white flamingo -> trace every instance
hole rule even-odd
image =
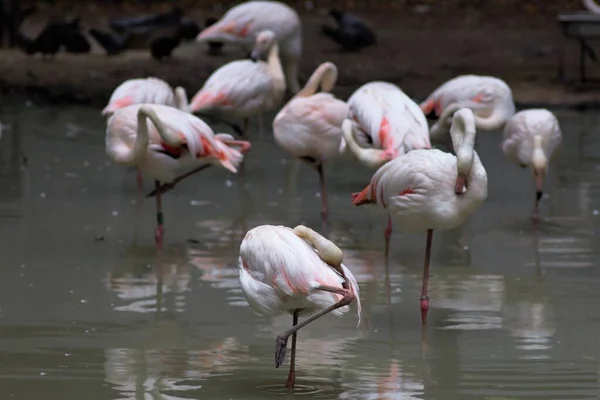
[[[332,62],[324,62],[316,69],[302,90],[295,95],[282,109],[275,118],[273,124],[273,131],[275,140],[279,146],[294,156],[306,162],[317,170],[319,175],[322,206],[321,216],[323,232],[327,232],[328,206],[323,167],[324,161],[333,159],[344,152],[345,144],[342,134],[341,126],[348,113],[348,104],[329,93],[333,88],[337,79],[337,68]],[[320,85],[321,93],[315,93]]]
[[[248,50],[252,48],[255,38],[261,31],[270,30],[274,32],[280,45],[281,56],[288,88],[295,94],[300,90],[298,78],[298,64],[302,50],[302,32],[300,18],[294,9],[280,2],[274,1],[247,1],[232,8],[217,22],[201,32],[196,40],[201,42],[220,41],[240,44]]]
[[[539,201],[543,194],[544,180],[551,161],[557,154],[562,142],[562,133],[557,119],[553,113],[545,109],[530,109],[518,112],[509,120],[504,129],[504,137],[502,145],[503,152],[508,159],[524,168],[530,167],[533,173],[536,191],[536,197],[532,214],[533,222],[539,222]]]
[[[439,117],[438,121],[430,127],[430,138],[439,140],[446,137],[452,121],[452,114],[460,108],[470,108],[474,114],[477,131],[490,131],[502,128],[505,123],[516,113],[511,89],[504,81],[496,77],[473,75],[461,75],[446,82],[435,90],[428,97],[420,106],[425,114],[429,115],[433,112]]]
[[[473,148],[476,134],[475,119],[471,110],[463,108],[454,114],[450,132],[456,156],[436,149],[428,150],[415,150],[399,157],[381,167],[373,176],[370,183],[362,192],[353,194],[353,205],[375,203],[388,210],[392,216],[402,227],[414,232],[427,231],[427,238],[421,300],[422,322],[425,326],[429,304],[429,300],[427,291],[432,237],[434,229],[453,229],[462,224],[467,217],[483,204],[487,196],[487,174],[477,154]],[[345,126],[350,121],[344,121]]]
[[[249,142],[236,141],[228,134],[214,134],[211,128],[200,119],[188,113],[168,106],[152,104],[139,104],[117,109],[108,121],[106,135],[106,151],[109,158],[117,164],[135,167],[154,178],[156,189],[151,195],[156,195],[157,218],[156,241],[158,251],[162,249],[163,227],[162,200],[161,194],[183,179],[213,164],[218,164],[235,173],[243,158],[242,151],[246,151],[250,146]],[[177,177],[177,171],[183,167],[196,167],[191,171]]]
[[[397,86],[386,82],[376,81],[365,84],[355,91],[348,101],[351,124],[347,124],[344,136],[349,148],[361,163],[371,168],[376,168],[393,159],[414,149],[427,149],[431,147],[427,121],[419,106],[411,99]],[[389,242],[392,231],[392,220],[390,216],[385,231],[385,254],[387,259],[389,249]]]
[[[174,89],[165,81],[154,77],[143,78],[129,79],[120,84],[113,92],[106,106],[101,112],[102,116],[109,117],[117,110],[124,107],[135,104],[160,104],[177,108],[188,112],[188,100],[186,92],[181,86]],[[139,197],[143,197],[143,178],[140,170],[138,168],[137,173],[137,181]]]
[[[244,124],[242,135],[247,135],[248,119],[264,111],[270,110],[280,105],[285,93],[285,80],[278,54],[278,46],[274,33],[270,31],[263,31],[256,36],[256,40],[252,55],[252,60],[238,60],[227,63],[215,71],[207,80],[201,89],[196,93],[191,102],[190,107],[191,112],[198,113],[218,114],[226,119],[232,118],[243,118]],[[261,61],[266,54],[267,61]]]
[[[292,335],[292,343],[290,369],[286,385],[290,389],[294,387],[295,379],[296,331],[329,312],[340,315],[348,311],[348,306],[353,299],[357,299],[359,322],[361,317],[361,306],[357,281],[348,268],[342,264],[343,253],[335,244],[311,229],[301,225],[293,229],[283,226],[263,225],[248,231],[241,244],[238,264],[241,288],[250,306],[258,313],[264,315],[275,315],[286,311],[293,315],[293,327],[277,336],[275,357],[277,369],[282,363],[285,356],[288,337]],[[298,316],[307,314],[314,314],[299,324]]]

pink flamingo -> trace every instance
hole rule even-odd
[[[345,102],[335,98],[330,92],[335,84],[337,77],[337,68],[333,63],[325,62],[316,69],[302,90],[295,95],[276,116],[273,123],[273,131],[275,140],[279,146],[294,156],[306,162],[317,170],[319,175],[322,206],[321,216],[323,233],[327,231],[328,211],[327,196],[323,168],[324,162],[341,154],[345,149],[345,141],[342,136],[341,124],[348,113],[348,106]],[[315,93],[320,85],[322,93]]]
[[[562,142],[562,133],[557,119],[553,113],[545,109],[531,109],[518,112],[509,120],[504,129],[504,139],[502,145],[503,152],[508,159],[524,168],[530,167],[533,173],[536,187],[536,198],[532,214],[533,223],[537,223],[539,219],[539,201],[543,195],[544,180],[551,160],[556,156]]]
[[[335,244],[311,229],[301,225],[293,229],[283,226],[263,225],[249,230],[241,244],[238,264],[241,288],[250,306],[260,315],[275,315],[285,311],[293,315],[293,327],[277,336],[275,358],[276,369],[284,362],[288,337],[292,335],[292,350],[289,375],[286,384],[286,388],[293,389],[295,382],[296,331],[329,312],[340,315],[348,311],[348,306],[353,299],[357,300],[358,307],[359,325],[362,313],[357,281],[352,274],[342,263],[343,253]],[[314,314],[299,324],[298,315]]]
[[[270,30],[275,34],[280,45],[282,67],[285,72],[287,86],[294,94],[300,90],[298,79],[298,64],[302,50],[302,32],[300,18],[294,9],[287,5],[276,1],[247,1],[236,6],[227,11],[220,20],[201,32],[196,40],[200,42],[219,41],[230,43],[236,43],[250,50],[257,35],[262,31]]]
[[[453,229],[462,224],[467,217],[483,204],[487,196],[487,174],[477,154],[473,149],[476,133],[473,112],[465,107],[454,114],[450,132],[456,156],[436,149],[426,150],[415,150],[399,157],[381,167],[373,176],[370,183],[362,192],[353,194],[353,205],[376,203],[391,213],[401,226],[411,231],[427,231],[427,238],[421,300],[421,310],[422,324],[425,326],[429,304],[427,288],[428,284],[429,266],[433,229]]]
[[[344,134],[348,146],[360,162],[370,168],[376,168],[393,159],[414,149],[427,149],[431,147],[427,121],[419,106],[395,85],[386,82],[376,81],[365,84],[355,91],[348,101],[350,113],[351,124],[347,124]],[[392,232],[392,220],[389,215],[387,225],[384,233],[385,239],[385,258],[389,256],[389,243]]]
[[[203,86],[192,99],[190,106],[190,112],[197,113],[219,114],[227,118],[244,118],[243,137],[247,134],[249,118],[263,111],[270,110],[276,107],[282,102],[285,91],[285,80],[278,54],[278,47],[274,33],[270,31],[263,31],[257,35],[254,49],[252,53],[252,60],[238,60],[227,63],[218,69],[208,78]],[[267,61],[261,61],[266,54]]]
[[[160,79],[152,77],[145,78],[129,79],[120,84],[113,92],[106,107],[101,112],[102,116],[110,117],[116,110],[134,104],[161,104],[177,108],[183,111],[188,111],[188,99],[185,89],[181,87],[172,88],[168,83]],[[138,168],[137,173],[137,179],[139,198],[143,197],[143,178],[140,170]]]
[[[515,112],[515,107],[511,89],[504,81],[496,77],[473,75],[462,75],[449,80],[432,92],[426,100],[419,105],[426,115],[433,113],[439,117],[438,121],[430,127],[430,136],[434,139],[443,139],[447,135],[452,119],[453,113],[461,108],[470,108],[474,114],[477,131],[490,131],[502,128]]]
[[[117,164],[136,167],[154,178],[156,190],[148,196],[156,195],[157,219],[157,226],[155,234],[157,249],[162,249],[163,232],[162,193],[174,187],[177,182],[213,164],[220,164],[235,174],[243,158],[242,152],[247,151],[251,145],[247,142],[233,140],[231,136],[226,134],[214,134],[210,127],[200,119],[188,113],[168,106],[152,104],[137,104],[116,110],[108,121],[106,135],[106,151],[109,158]],[[177,170],[183,167],[196,167],[189,172],[177,177]]]

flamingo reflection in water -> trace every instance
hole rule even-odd
[[[341,263],[343,255],[340,249],[330,241],[311,229],[301,225],[293,229],[283,226],[263,225],[248,231],[241,245],[238,265],[242,290],[250,306],[259,313],[265,315],[273,315],[287,311],[293,315],[293,327],[277,336],[275,358],[276,369],[283,363],[288,338],[292,335],[292,350],[289,375],[285,387],[292,390],[295,383],[295,359],[297,331],[311,322],[324,315],[331,312],[337,315],[347,312],[349,304],[356,298],[358,306],[359,324],[361,316],[361,306],[357,281],[349,270]],[[299,314],[316,313],[302,322],[298,323]]]

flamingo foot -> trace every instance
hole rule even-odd
[[[281,366],[285,358],[286,353],[287,349],[287,341],[289,337],[290,336],[277,336],[276,342],[275,361],[275,367],[278,368]],[[289,382],[289,377],[288,380]],[[286,386],[287,388],[287,383]]]
[[[420,303],[421,309],[422,325],[424,326],[426,325],[428,309],[429,309],[429,296],[425,295],[421,297]]]

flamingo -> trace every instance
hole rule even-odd
[[[534,176],[536,191],[536,197],[532,214],[533,223],[537,223],[539,219],[539,201],[543,195],[544,180],[550,163],[557,153],[562,142],[562,133],[557,119],[553,113],[546,109],[530,109],[518,112],[509,120],[504,129],[504,137],[502,145],[502,149],[506,157],[510,160],[524,168],[531,167]]]
[[[188,99],[185,89],[181,87],[172,88],[168,83],[160,79],[153,77],[144,78],[130,79],[120,84],[113,92],[106,107],[101,112],[102,116],[108,117],[114,113],[118,109],[134,104],[150,103],[151,104],[161,104],[174,107],[184,111],[188,111]],[[140,170],[138,168],[137,173],[137,179],[138,191],[140,199],[143,195],[143,178]]]
[[[460,108],[468,108],[472,110],[475,117],[477,131],[490,131],[502,128],[505,123],[516,113],[511,88],[502,80],[493,76],[463,75],[449,80],[432,92],[426,100],[419,105],[426,115],[430,115],[434,112],[440,118],[430,129],[430,135],[432,139],[443,139],[448,132],[452,119],[452,114]]]
[[[341,154],[345,149],[345,141],[342,136],[341,125],[348,112],[348,105],[343,101],[336,98],[330,93],[337,79],[337,68],[332,62],[324,62],[313,73],[303,89],[294,96],[276,116],[273,123],[273,131],[275,140],[279,146],[294,156],[306,162],[317,170],[319,176],[322,207],[321,213],[323,233],[327,231],[328,211],[328,206],[323,167],[324,162]],[[315,93],[320,85],[321,93]]]
[[[584,5],[591,13],[600,14],[600,5],[593,0],[583,0],[583,3]]]
[[[232,8],[217,22],[201,32],[196,39],[199,42],[220,41],[239,44],[250,50],[256,37],[261,31],[270,30],[274,32],[281,47],[281,55],[287,86],[293,93],[297,93],[300,89],[298,78],[298,64],[302,50],[302,30],[299,16],[294,9],[280,2],[274,1],[247,1]]]
[[[238,60],[227,63],[218,69],[208,78],[203,86],[193,97],[190,107],[192,113],[215,113],[225,115],[225,117],[243,118],[244,122],[243,137],[247,134],[249,118],[265,110],[271,110],[282,102],[285,91],[285,81],[278,54],[278,47],[274,33],[270,31],[263,31],[256,36],[256,42],[252,54],[252,60]],[[267,62],[260,60],[267,54]]]
[[[213,164],[219,164],[235,174],[243,158],[242,152],[246,152],[251,147],[248,142],[234,140],[230,135],[224,134],[215,135],[209,126],[200,119],[190,114],[172,107],[154,104],[136,104],[116,110],[107,122],[106,141],[106,151],[110,160],[117,164],[136,167],[154,178],[156,190],[148,196],[156,195],[157,219],[157,227],[155,233],[157,250],[162,250],[163,232],[162,193],[174,187],[177,182]],[[180,176],[176,175],[178,168],[191,166],[197,167],[191,171]]]
[[[393,159],[414,149],[427,149],[431,147],[427,121],[419,106],[411,99],[397,86],[386,82],[376,81],[365,84],[355,91],[348,101],[351,121],[344,135],[349,148],[361,163],[371,168],[376,168]],[[389,251],[389,243],[392,231],[392,220],[389,215],[387,225],[384,233],[385,239],[385,255],[387,259]]]
[[[476,135],[475,118],[471,109],[464,108],[454,113],[450,132],[456,156],[436,149],[426,150],[414,150],[393,160],[382,167],[374,174],[369,185],[361,192],[352,195],[354,205],[376,203],[390,212],[396,221],[400,222],[401,226],[411,231],[427,231],[427,239],[422,287],[422,294],[420,299],[422,324],[426,324],[427,313],[429,306],[428,287],[429,266],[433,229],[453,229],[462,224],[467,217],[483,204],[487,196],[487,174],[477,154],[473,149]]]
[[[339,316],[348,311],[348,306],[352,300],[357,299],[359,324],[361,319],[362,312],[357,281],[347,267],[342,264],[343,252],[333,243],[308,227],[300,225],[292,229],[284,226],[262,225],[248,231],[241,244],[238,262],[240,284],[246,299],[253,310],[262,315],[274,315],[288,311],[293,317],[293,327],[277,336],[276,342],[275,363],[277,369],[284,361],[288,337],[292,335],[291,359],[286,388],[293,389],[295,382],[295,360],[297,331],[311,322],[324,315],[331,312]],[[298,324],[299,315],[314,314],[302,322]]]

